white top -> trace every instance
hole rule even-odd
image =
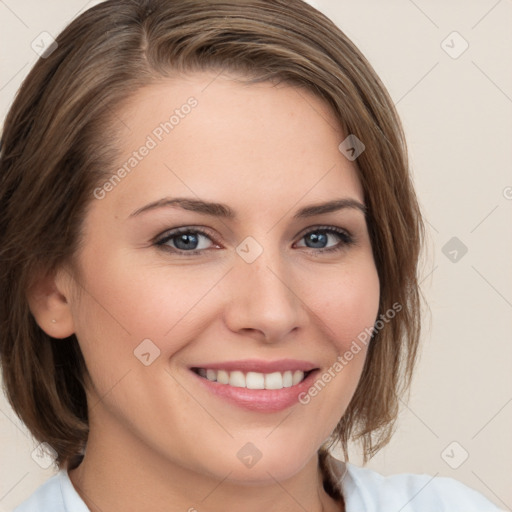
[[[339,461],[331,456],[329,466],[336,477],[345,500],[346,512],[376,512],[380,511],[423,512],[504,512],[478,492],[451,478],[414,474],[399,474],[386,477],[372,470]],[[71,482],[66,470],[61,470],[42,485],[24,502],[13,511],[15,512],[90,512]]]

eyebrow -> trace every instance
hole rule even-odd
[[[186,210],[221,218],[230,219],[236,219],[236,214],[228,205],[221,203],[210,202],[199,200],[192,198],[178,197],[180,198],[163,198],[148,204],[136,210],[130,214],[129,218],[134,217],[146,212],[165,207],[178,207]],[[357,200],[350,198],[341,198],[322,203],[314,204],[302,208],[292,217],[295,219],[301,219],[345,209],[353,209],[360,210],[365,216],[367,212],[366,206]]]

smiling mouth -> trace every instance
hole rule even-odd
[[[277,390],[294,386],[299,384],[305,380],[314,370],[307,371],[295,370],[289,370],[282,372],[263,373],[257,372],[243,372],[238,370],[232,371],[201,368],[191,368],[192,371],[201,377],[210,381],[225,385],[241,388],[260,390],[264,389],[269,390]]]

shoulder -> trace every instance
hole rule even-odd
[[[61,470],[44,483],[25,501],[12,511],[14,512],[90,512],[74,488],[65,470]]]
[[[498,512],[500,509],[481,494],[452,478],[434,476],[422,474],[411,474],[407,473],[385,476],[367,468],[358,467],[351,464],[346,464],[346,471],[341,483],[346,502],[347,512],[358,512],[362,510],[369,512],[380,510],[399,510],[403,512],[429,512],[434,510],[438,512]]]

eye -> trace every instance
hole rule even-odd
[[[199,255],[209,249],[214,241],[213,237],[207,230],[191,227],[180,227],[169,232],[164,236],[156,241],[155,245],[167,251],[180,255],[186,256]],[[323,253],[343,250],[348,246],[354,244],[354,240],[348,232],[342,229],[332,226],[320,226],[307,232],[300,237],[306,240],[306,245],[298,246],[313,249],[313,253]],[[327,247],[330,238],[338,239],[338,243]]]
[[[316,249],[321,253],[326,252],[339,251],[353,244],[354,240],[348,232],[342,229],[332,226],[321,226],[309,231],[302,236],[301,239],[306,239],[308,244],[306,247]],[[337,244],[329,246],[325,246],[328,242],[329,238],[336,238],[340,241]]]
[[[161,246],[165,249],[175,253],[185,252],[188,254],[197,254],[207,249],[208,243],[201,242],[202,239],[206,239],[212,241],[212,237],[205,231],[200,229],[188,227],[178,228],[170,232],[165,236],[156,242],[156,246]]]

